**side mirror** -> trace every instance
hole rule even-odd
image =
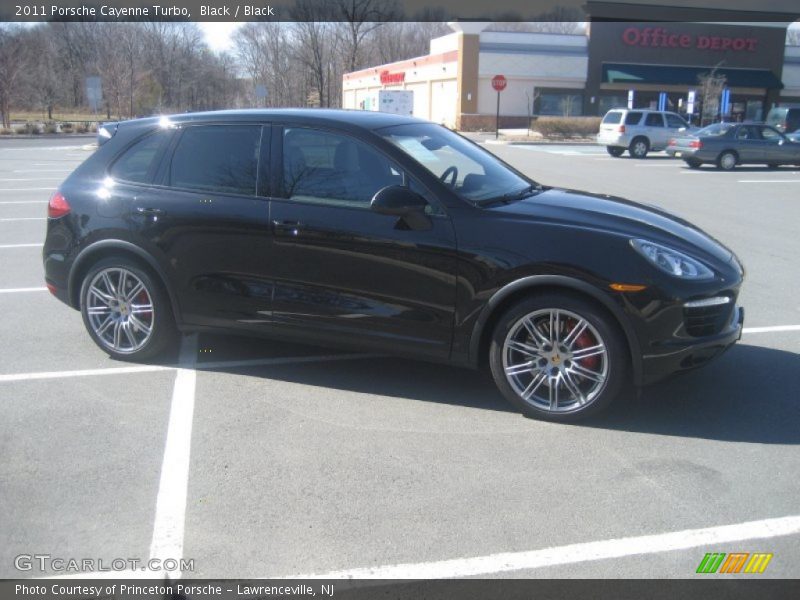
[[[371,201],[371,209],[380,214],[398,217],[408,228],[416,230],[423,229],[429,229],[431,225],[430,219],[423,213],[428,204],[423,197],[406,187],[395,185],[383,188],[376,193]]]

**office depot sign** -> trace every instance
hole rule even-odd
[[[710,35],[698,35],[676,32],[663,27],[629,27],[622,32],[622,41],[628,46],[662,48],[678,48],[715,51],[756,52],[758,39],[751,37],[718,36]]]

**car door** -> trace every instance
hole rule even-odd
[[[665,148],[668,142],[669,133],[665,126],[663,115],[661,113],[653,112],[645,115],[644,123],[646,134],[650,140],[650,147],[654,150],[660,150]]]
[[[354,341],[358,346],[390,349],[399,352],[406,350],[440,359],[449,355],[455,304],[455,233],[449,218],[430,192],[422,188],[371,143],[339,131],[291,125],[275,131],[273,138],[274,168],[278,168],[280,194],[272,199],[271,213],[274,241],[268,258],[275,281],[273,319],[287,333],[317,341]],[[424,227],[411,226],[402,218],[372,212],[369,201],[378,190],[390,185],[412,185],[430,201]]]
[[[773,164],[788,163],[794,163],[797,159],[797,152],[785,136],[772,127],[766,126],[760,126],[759,129],[763,141],[764,153],[765,162]]]
[[[742,125],[735,131],[735,148],[739,156],[740,162],[745,163],[754,163],[765,162],[766,158],[764,144],[764,142],[757,127],[749,125]]]
[[[256,328],[268,320],[272,291],[265,262],[270,243],[269,200],[258,188],[260,176],[265,181],[271,128],[258,123],[216,123],[212,124],[189,124],[178,129],[156,178],[159,185],[139,197],[132,215],[142,233],[163,258],[179,304],[182,320],[190,325]]]

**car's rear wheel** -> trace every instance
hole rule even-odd
[[[131,260],[123,257],[114,257],[101,260],[90,269],[84,278],[81,290],[81,311],[86,329],[95,343],[114,358],[125,360],[138,360],[150,358],[162,352],[174,341],[176,334],[174,319],[167,295],[158,281],[146,270]]]
[[[590,302],[568,294],[548,293],[526,299],[512,307],[501,317],[494,330],[489,353],[490,366],[496,384],[505,397],[527,416],[554,421],[574,421],[595,414],[608,406],[619,393],[626,378],[628,358],[624,343],[616,325],[604,311]]]
[[[725,151],[718,156],[717,163],[718,168],[728,171],[735,169],[738,161],[738,157],[735,152],[731,151]]]
[[[628,150],[631,157],[639,159],[645,158],[649,152],[650,146],[648,139],[644,137],[636,137],[631,142]]]
[[[625,151],[625,147],[611,146],[606,146],[608,154],[614,157],[620,157]]]
[[[689,159],[685,159],[685,163],[687,164],[689,168],[693,169],[697,169],[698,168],[702,165],[702,161],[699,160],[694,158],[687,158]]]

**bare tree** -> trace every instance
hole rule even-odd
[[[702,107],[701,124],[706,124],[715,120],[719,114],[720,108],[720,97],[726,83],[726,79],[725,75],[718,73],[719,64],[709,72],[698,75],[698,80],[700,88],[700,96],[702,100]]]
[[[346,59],[345,66],[348,71],[354,71],[361,66],[360,53],[365,38],[388,21],[400,15],[396,2],[392,0],[334,0],[334,17],[339,21],[339,27],[341,42],[340,46]]]
[[[3,127],[10,128],[10,108],[12,100],[16,92],[16,85],[23,67],[23,62],[25,54],[25,46],[21,29],[16,27],[0,27],[0,117]]]

